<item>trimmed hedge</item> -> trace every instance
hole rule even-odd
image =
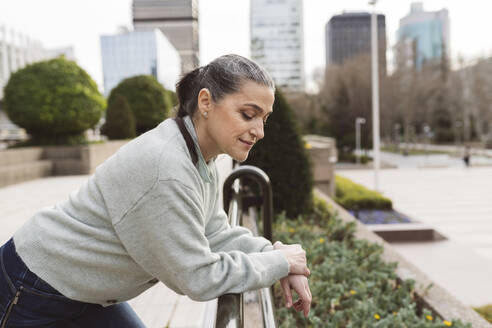
[[[117,94],[114,98],[107,110],[106,115],[106,121],[101,129],[101,133],[107,136],[111,140],[126,139],[130,139],[136,136],[135,120],[133,114],[125,97],[121,95]]]
[[[336,175],[335,180],[336,186],[335,201],[348,210],[362,210],[369,209],[388,210],[392,209],[392,201],[379,193],[368,189],[361,185],[353,182],[349,179]]]
[[[169,93],[153,76],[147,75],[139,75],[121,81],[110,93],[108,100],[109,107],[115,99],[116,95],[121,95],[125,97],[134,115],[137,135],[144,133],[152,129],[171,115],[172,100]]]
[[[279,214],[284,210],[289,217],[295,217],[310,210],[312,206],[312,195],[313,179],[308,155],[305,150],[303,141],[292,111],[281,92],[277,90],[275,94],[275,100],[272,113],[264,130],[265,136],[251,151],[248,158],[244,164],[257,166],[266,172],[272,182],[274,211]]]
[[[290,244],[299,243],[306,249],[308,264],[311,271],[309,282],[313,298],[311,310],[307,319],[299,312],[285,308],[280,283],[275,284],[275,309],[280,328],[301,327],[320,328],[324,327],[383,328],[408,327],[433,328],[449,327],[462,328],[466,327],[471,328],[471,324],[464,324],[459,320],[443,319],[433,316],[430,310],[421,307],[414,292],[415,280],[400,280],[395,273],[396,263],[386,263],[380,258],[384,248],[377,244],[355,238],[355,222],[345,223],[329,210],[324,201],[315,199],[314,212],[303,216],[301,220],[291,220],[282,215],[277,217],[274,229],[275,239]]]
[[[473,309],[476,311],[485,319],[489,322],[492,323],[492,304],[491,304],[476,308]]]
[[[355,163],[357,162],[357,157],[355,154],[346,152],[341,152],[339,153],[338,154],[338,162],[342,162]],[[372,158],[366,155],[361,155],[359,158],[360,164],[366,164],[372,160]]]
[[[82,135],[84,131],[96,125],[104,112],[105,100],[99,92],[96,84],[88,74],[74,62],[61,57],[56,59],[34,63],[12,74],[4,90],[4,108],[10,120],[26,130],[31,136],[34,143],[41,144],[69,144],[77,140],[76,143],[84,140]]]

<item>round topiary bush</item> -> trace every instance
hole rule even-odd
[[[148,75],[141,75],[128,78],[119,83],[111,92],[108,101],[109,106],[118,94],[124,96],[128,102],[135,118],[136,130],[137,134],[141,134],[155,127],[162,121],[170,116],[172,102],[168,93],[164,87],[153,77]]]
[[[133,138],[136,136],[135,119],[128,103],[125,97],[119,94],[118,93],[110,104],[106,112],[106,121],[101,129],[101,133],[105,135],[112,140]]]
[[[293,112],[280,91],[276,91],[273,111],[264,130],[265,136],[251,151],[248,158],[243,164],[256,166],[264,170],[271,180],[273,192],[274,212],[279,213],[285,210],[287,217],[295,217],[310,210],[312,206],[312,195],[313,179],[309,159],[304,147],[304,142],[301,137]]]
[[[96,84],[88,74],[74,62],[61,57],[56,59],[34,63],[12,74],[4,90],[4,104],[5,110],[10,120],[26,130],[34,144],[69,144],[75,140],[84,140],[83,135],[84,131],[96,125],[104,111],[105,101],[103,97],[99,92]]]

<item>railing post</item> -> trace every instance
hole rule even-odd
[[[261,201],[262,209],[263,227],[264,237],[271,241],[272,241],[273,202],[272,191],[270,180],[267,174],[262,170],[257,167],[245,165],[235,168],[225,181],[223,187],[223,195],[224,209],[226,210],[229,203],[233,196],[234,189],[233,191],[232,185],[237,178],[249,178],[255,181],[260,186],[262,195]]]

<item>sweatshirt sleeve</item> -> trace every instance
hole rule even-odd
[[[205,217],[201,200],[197,192],[176,180],[160,180],[132,207],[120,221],[114,224],[116,232],[130,255],[143,269],[177,292],[184,294],[197,301],[206,301],[227,293],[237,293],[270,286],[276,281],[288,274],[288,263],[280,251],[246,253],[232,249],[212,251],[205,234]]]
[[[219,209],[214,217],[211,218],[206,228],[206,236],[210,244],[210,247],[213,252],[239,250],[245,253],[250,253],[270,251],[274,249],[271,242],[263,237],[254,237],[249,229],[242,227],[235,227],[233,228],[229,225],[227,216],[223,209]]]

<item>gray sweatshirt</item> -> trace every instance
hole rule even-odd
[[[205,162],[199,149],[196,133],[190,118],[185,116],[185,124],[193,139],[199,156],[197,166],[193,165],[185,141],[173,119],[168,119],[152,130],[131,141],[97,168],[95,172],[80,189],[70,194],[68,200],[40,210],[13,235],[17,252],[30,269],[64,295],[72,299],[106,306],[133,298],[152,286],[159,280],[176,292],[200,301],[210,300],[226,293],[237,293],[269,286],[288,274],[288,262],[280,251],[274,250],[270,242],[260,237],[253,237],[247,229],[241,227],[231,228],[219,203],[218,173],[214,161]]]

